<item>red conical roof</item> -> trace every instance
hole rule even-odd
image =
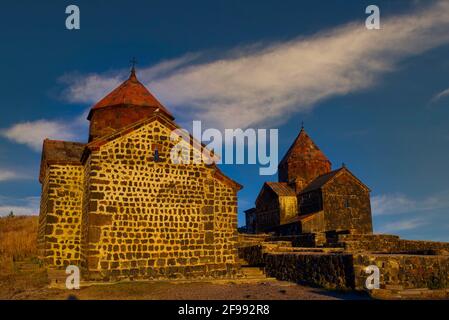
[[[91,120],[92,112],[99,109],[112,106],[123,105],[145,106],[158,108],[167,115],[173,119],[174,118],[171,114],[149,91],[143,84],[139,82],[133,69],[128,79],[93,106],[88,116],[88,120]]]
[[[307,160],[317,160],[322,161],[329,162],[328,158],[324,154],[312,140],[303,127],[296,139],[283,158],[280,163],[281,164],[290,158],[300,159]]]
[[[295,183],[296,192],[299,192],[305,185],[317,177],[331,171],[331,163],[321,150],[316,145],[305,131],[303,127],[298,136],[279,164],[278,171],[278,178],[280,182]]]

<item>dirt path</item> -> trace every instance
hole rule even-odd
[[[209,299],[216,300],[257,300],[261,299],[272,300],[324,300],[347,299],[368,299],[368,296],[350,292],[337,292],[314,288],[277,280],[252,273],[253,277],[246,281],[238,280],[233,282],[217,281],[198,281],[194,282],[174,281],[130,281],[111,284],[100,284],[83,287],[79,290],[53,289],[47,288],[47,273],[43,267],[30,260],[16,263],[14,272],[9,274],[0,274],[0,299],[66,299],[73,295],[78,299],[144,300],[205,300]]]
[[[111,299],[126,300],[133,299],[153,300],[157,299],[168,300],[205,300],[209,299],[214,300],[256,300],[260,299],[275,300],[324,300],[347,299],[368,299],[368,296],[351,293],[347,293],[327,291],[322,289],[311,288],[287,282],[277,281],[263,283],[235,283],[219,284],[207,282],[181,283],[157,282],[130,282],[107,285],[98,285],[82,288],[80,290],[70,291],[59,289],[52,289],[44,288],[28,290],[14,293],[7,297],[0,297],[8,299],[67,299],[70,295],[74,296],[78,299]]]

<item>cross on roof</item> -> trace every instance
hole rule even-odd
[[[131,70],[132,72],[135,71],[135,65],[138,63],[135,57],[134,57],[130,60],[131,66],[132,64],[132,68]]]

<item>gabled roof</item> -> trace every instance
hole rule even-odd
[[[244,209],[245,214],[251,214],[255,212],[256,212],[256,208],[252,207],[254,208],[252,208],[245,210]]]
[[[286,220],[282,225],[290,224],[291,223],[304,222],[308,221],[312,219],[318,214],[323,211],[319,211],[317,212],[312,213],[305,215],[297,215]]]
[[[45,139],[43,143],[43,155],[47,162],[55,162],[68,163],[81,164],[80,159],[85,146],[84,143],[65,141]]]
[[[81,157],[86,145],[82,143],[66,141],[54,140],[45,139],[43,143],[43,148],[42,153],[40,173],[39,177],[39,181],[41,181],[45,173],[45,170],[48,164],[64,164],[81,165]]]
[[[283,182],[266,182],[265,184],[279,196],[292,196],[296,197],[296,191],[289,187],[287,183]]]
[[[295,140],[279,164],[280,165],[292,157],[299,158],[306,160],[316,160],[330,162],[324,154],[313,141],[310,137],[306,132],[304,128],[301,128],[300,132]]]
[[[302,193],[311,191],[316,190],[322,187],[340,172],[343,168],[342,168],[335,170],[328,173],[320,176],[315,179],[306,186],[301,192]]]
[[[243,186],[234,180],[227,176],[214,164],[208,167],[212,167],[215,170],[213,176],[218,180],[222,182],[226,185],[229,186],[237,191],[241,190],[243,187]]]
[[[256,205],[258,203],[263,194],[267,192],[267,190],[272,192],[275,194],[277,198],[282,197],[296,197],[296,194],[294,190],[289,187],[287,183],[283,182],[265,182],[260,190],[258,195],[255,201]]]
[[[347,173],[351,176],[363,187],[369,191],[371,190],[362,182],[350,171],[344,166],[338,169],[322,175],[318,177],[308,184],[300,193],[304,193],[320,189],[321,188],[331,181],[337,176],[342,173]]]
[[[134,68],[131,72],[130,77],[119,86],[94,105],[90,111],[88,116],[88,120],[91,120],[92,112],[99,109],[120,105],[125,105],[144,106],[158,108],[163,112],[173,119],[173,117],[169,111],[164,107],[136,77]]]
[[[155,112],[149,117],[133,123],[118,130],[108,135],[103,136],[97,139],[86,144],[86,149],[84,153],[88,152],[91,150],[98,150],[101,146],[106,144],[120,137],[125,136],[134,131],[152,122],[157,121],[164,125],[171,130],[182,129],[173,120],[169,118],[163,113]],[[193,146],[198,149],[207,148],[204,144],[197,140],[190,134],[182,138],[185,139],[189,139],[193,142]],[[212,150],[212,157],[215,161],[218,157]],[[185,132],[181,131],[177,133],[181,135]],[[81,160],[83,161],[84,154]]]
[[[109,135],[104,136],[93,141],[85,145],[86,147],[81,157],[81,161],[84,162],[92,150],[99,150],[100,147],[120,137],[125,136],[138,129],[152,122],[157,121],[163,124],[173,131],[180,128],[173,120],[168,118],[164,113],[156,112],[151,117],[143,119],[140,121],[125,127]],[[237,190],[244,188],[240,184],[228,177],[213,163],[213,164],[207,166],[214,169],[214,177],[226,184]],[[191,139],[193,147],[199,150],[203,150],[206,146],[200,142],[193,138],[193,136],[189,134],[189,139]],[[217,160],[218,157],[214,153],[210,156],[212,160]]]

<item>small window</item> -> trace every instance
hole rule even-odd
[[[157,162],[159,161],[159,157],[158,148],[156,147],[154,151],[154,161]]]
[[[348,197],[345,201],[345,206],[346,208],[350,208],[350,201]]]

